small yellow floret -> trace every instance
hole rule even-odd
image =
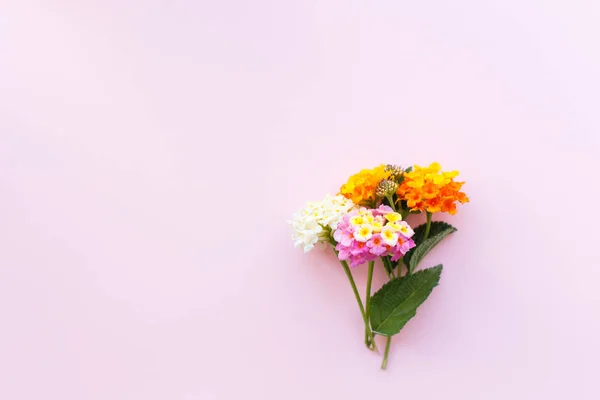
[[[392,212],[387,214],[386,213],[385,218],[390,222],[396,222],[402,220],[402,216],[398,213],[394,212]]]

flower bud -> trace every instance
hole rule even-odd
[[[389,164],[388,163],[385,167],[385,172],[390,172],[389,179],[396,180],[401,177],[404,171],[403,170],[400,166]]]
[[[376,190],[376,195],[379,197],[388,197],[393,195],[396,191],[399,185],[395,182],[390,180],[382,180],[379,184]]]

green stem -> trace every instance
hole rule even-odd
[[[340,262],[347,276],[358,304],[363,320],[365,324],[365,343],[369,349],[377,350],[373,336],[367,316],[358,290],[349,267],[346,261],[340,260]],[[335,250],[336,255],[339,253]]]
[[[403,261],[403,257],[402,257],[398,260],[397,271],[397,276],[399,279],[402,275],[402,269]]]
[[[390,204],[390,206],[393,210],[395,213],[396,209],[393,199],[393,196],[387,196],[387,199]]]
[[[387,366],[388,358],[392,340],[392,336],[388,336],[386,342],[384,357],[382,362],[381,369],[385,370]],[[427,222],[425,230],[424,237],[423,241],[427,239],[429,235],[432,216],[433,213],[427,212]],[[403,260],[401,257],[398,262],[398,266],[397,275],[399,279],[402,275],[402,268]],[[406,274],[408,275],[412,272],[409,267]]]
[[[392,336],[388,336],[387,339],[386,344],[383,361],[382,362],[381,369],[385,370],[387,366],[388,357],[391,344]]]
[[[342,261],[340,260],[341,265],[342,265],[351,285],[353,291],[360,309],[361,313],[364,319],[365,315],[365,310],[356,285],[348,265],[346,261]]]
[[[384,268],[389,279],[391,280],[395,278],[394,272],[393,272],[391,263],[388,257],[381,257]]]
[[[428,211],[426,212],[427,216],[427,221],[424,236],[423,241],[424,241],[428,238],[430,230],[432,215],[432,213]]]
[[[374,338],[374,334],[370,330],[370,314],[371,296],[371,292],[372,280],[374,268],[374,261],[370,261],[368,267],[368,271],[366,289],[366,299],[365,303],[366,313],[366,317],[365,334],[368,339],[370,333],[372,342],[375,346]]]
[[[386,344],[384,356],[381,367],[381,369],[385,370],[387,366],[387,363],[391,344],[392,336],[388,336],[386,340]],[[400,278],[402,275],[402,270],[403,258],[398,259],[397,275],[396,273],[397,278]],[[384,263],[389,263],[389,261],[386,256],[382,258],[382,259]],[[409,273],[408,271],[407,274]]]

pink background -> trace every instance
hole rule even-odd
[[[0,394],[2,400],[238,399],[598,399],[600,271],[597,259],[599,179],[600,7],[596,1],[489,0],[416,2],[400,1],[2,1],[0,9]],[[427,163],[436,160],[460,171],[472,201],[450,220],[460,230],[436,249],[423,263],[446,265],[440,286],[395,340],[387,372],[379,371],[381,358],[363,348],[360,315],[342,271],[331,254],[316,251],[305,256],[292,246],[286,219],[306,202],[336,191],[350,174],[382,162]],[[357,269],[357,280],[364,289],[365,268]],[[381,270],[377,270],[376,285],[385,281]]]

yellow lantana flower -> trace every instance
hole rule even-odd
[[[372,228],[368,225],[362,225],[359,229],[355,231],[353,235],[356,240],[360,242],[365,242],[371,238],[372,236]]]
[[[402,216],[399,213],[393,212],[386,214],[385,217],[389,222],[394,223],[398,221],[402,220]]]
[[[376,198],[376,191],[378,186],[381,181],[388,178],[392,173],[392,171],[386,171],[386,167],[383,164],[372,169],[365,169],[356,174],[351,176],[345,184],[341,188],[339,192],[347,198],[352,200],[356,204],[371,204],[375,202]]]

